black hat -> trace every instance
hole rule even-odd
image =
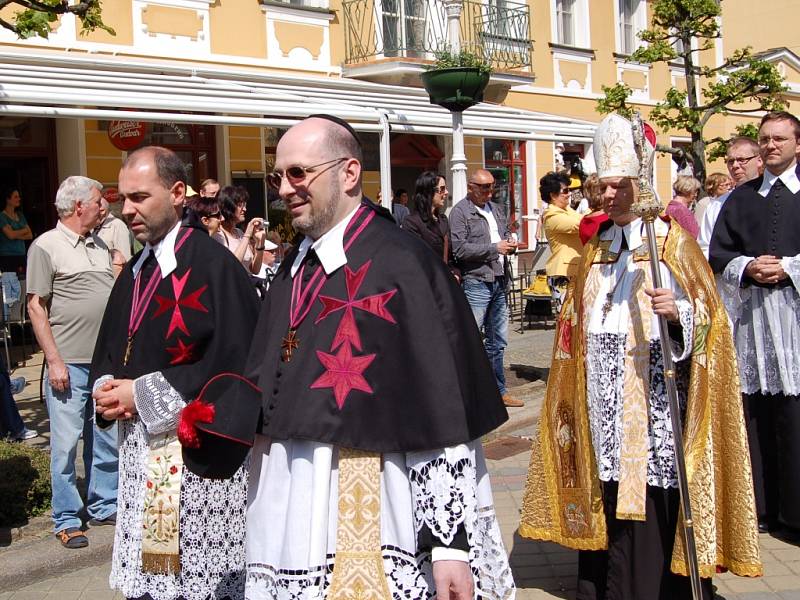
[[[178,427],[178,436],[182,444],[184,465],[192,472],[201,477],[215,479],[229,479],[242,464],[254,442],[255,434],[261,421],[262,398],[260,389],[245,377],[232,373],[223,373],[210,379],[198,396],[183,409]]]

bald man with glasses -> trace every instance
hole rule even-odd
[[[462,272],[462,285],[477,324],[484,334],[485,349],[493,368],[497,385],[506,407],[521,407],[525,403],[507,393],[503,363],[504,351],[507,344],[509,310],[506,299],[508,256],[516,252],[517,244],[512,241],[505,212],[502,206],[491,201],[494,189],[494,177],[488,170],[478,169],[469,178],[467,196],[455,205],[450,214],[451,238],[454,255]]]

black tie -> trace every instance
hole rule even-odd
[[[142,266],[140,270],[142,280],[148,281],[155,269],[158,264],[154,253],[151,249]]]
[[[779,194],[786,187],[780,178],[778,178],[773,184],[771,189],[769,193],[774,194]]]
[[[621,243],[619,252],[621,253],[625,251],[629,248],[626,236],[623,230],[621,237]]]

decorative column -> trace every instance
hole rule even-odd
[[[452,182],[451,199],[454,204],[466,196],[467,190],[467,174],[466,157],[464,148],[463,115],[461,111],[451,111],[452,121],[452,145],[451,168]],[[459,54],[461,48],[460,39],[460,19],[463,5],[462,0],[445,0],[444,4],[447,18],[447,40],[451,53]]]

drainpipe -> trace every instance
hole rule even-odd
[[[380,141],[380,187],[382,194],[382,198],[381,205],[391,211],[392,196],[391,171],[390,138],[391,128],[388,117],[385,112],[381,112],[379,116],[379,121],[381,128],[379,133]]]
[[[451,167],[452,185],[451,196],[454,203],[459,201],[465,197],[467,192],[467,161],[464,148],[463,112],[451,112],[452,120],[452,146]],[[460,39],[460,18],[462,10],[462,0],[445,0],[444,4],[448,23],[447,40],[451,52],[457,54],[461,50]]]

